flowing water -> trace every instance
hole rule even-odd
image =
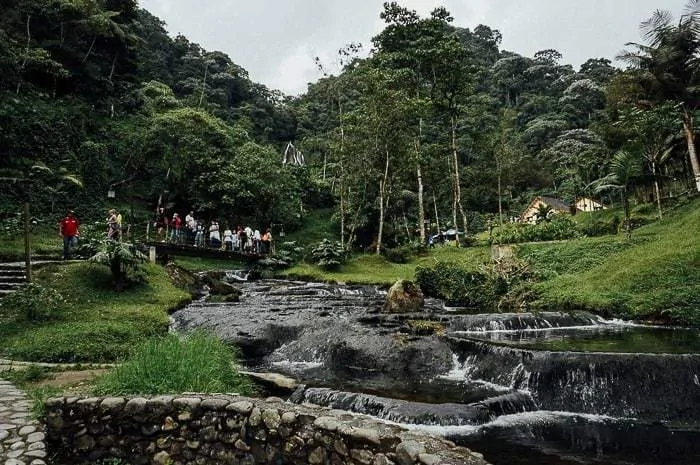
[[[239,283],[243,292],[240,303],[211,304],[201,301],[173,314],[173,330],[207,329],[241,347],[248,367],[262,371],[276,371],[296,378],[304,384],[289,397],[292,402],[308,402],[364,414],[441,435],[480,452],[495,465],[641,464],[700,464],[700,332],[681,328],[661,328],[600,319],[587,313],[501,314],[472,315],[429,298],[424,313],[412,315],[385,315],[380,312],[386,291],[375,287],[275,281]],[[412,322],[428,320],[441,329],[434,334],[417,332]],[[229,280],[240,281],[246,275],[233,272]]]

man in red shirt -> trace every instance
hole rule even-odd
[[[68,210],[66,217],[63,218],[60,223],[60,234],[63,238],[63,259],[66,260],[70,259],[70,250],[77,242],[77,238],[79,234],[79,221],[75,216],[73,210]]]

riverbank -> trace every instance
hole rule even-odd
[[[554,243],[526,244],[513,246],[516,256],[529,262],[539,280],[530,286],[533,297],[528,304],[535,310],[565,311],[572,310],[587,310],[610,317],[683,325],[700,326],[700,240],[696,234],[700,229],[700,200],[696,200],[669,212],[663,220],[638,228],[629,239],[619,235],[584,238]],[[429,251],[425,256],[415,257],[405,264],[392,264],[381,256],[363,255],[355,257],[335,271],[327,271],[308,264],[300,264],[281,272],[277,276],[312,281],[390,285],[398,279],[414,279],[416,267],[442,261],[458,263],[467,271],[475,271],[490,259],[489,247],[454,248],[440,247]]]
[[[3,313],[0,328],[0,355],[12,359],[47,362],[110,362],[126,358],[134,346],[153,337],[168,334],[168,312],[188,302],[190,298],[188,293],[174,285],[165,269],[154,265],[145,267],[146,283],[124,292],[115,292],[111,285],[111,276],[108,268],[96,264],[84,263],[57,264],[45,265],[35,272],[34,282],[42,286],[57,291],[62,299],[59,311],[49,319],[35,320],[29,319],[23,314]]]

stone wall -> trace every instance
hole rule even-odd
[[[249,465],[260,464],[401,465],[486,465],[483,457],[448,441],[379,422],[370,418],[306,404],[295,405],[276,398],[262,400],[230,395],[201,396],[187,395],[181,397],[163,396],[148,398],[57,398],[47,401],[46,421],[48,446],[57,463],[73,463],[117,456],[134,465],[151,464],[234,464]]]

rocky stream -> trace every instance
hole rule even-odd
[[[606,321],[588,313],[480,314],[446,306],[439,300],[427,298],[422,311],[408,314],[382,313],[387,290],[377,287],[265,280],[235,283],[242,292],[238,302],[210,303],[203,298],[172,314],[172,329],[181,333],[203,328],[240,347],[247,370],[279,373],[295,379],[295,389],[286,392],[287,399],[371,415],[379,419],[440,435],[480,452],[493,464],[592,464],[687,465],[700,463],[700,336],[697,330],[653,327],[618,321]],[[240,281],[240,275],[228,273],[229,281]]]

